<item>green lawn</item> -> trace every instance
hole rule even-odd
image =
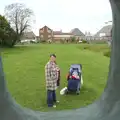
[[[91,103],[96,99],[99,98],[104,89],[107,78],[108,68],[109,62],[109,58],[104,56],[102,52],[94,52],[93,50],[83,49],[85,45],[57,44],[41,44],[43,45],[37,44],[39,45],[33,45],[21,47],[20,46],[12,49],[7,49],[3,50],[3,59],[4,69],[6,76],[8,87],[12,95],[16,100],[17,102],[23,106],[34,109],[35,110],[47,111],[48,109],[46,103],[46,93],[45,84],[44,71],[44,67],[49,58],[49,54],[52,53],[56,53],[57,57],[57,62],[59,65],[61,69],[61,89],[67,85],[66,76],[67,73],[71,64],[74,63],[81,63],[83,66],[83,71],[84,87],[83,87],[79,96],[75,95],[61,96],[60,97],[59,90],[57,90],[57,95],[60,100],[60,102],[56,109],[59,110],[68,109],[72,109],[82,107]],[[97,45],[98,47],[102,46],[106,46],[104,45]]]

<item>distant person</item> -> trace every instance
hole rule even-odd
[[[58,74],[60,70],[56,64],[56,55],[55,54],[51,54],[50,56],[50,60],[49,61],[46,65],[45,68],[45,74],[46,82],[47,96],[47,101],[48,107],[54,107],[55,109],[56,105],[55,104],[60,102],[56,100],[56,93],[57,85],[58,75],[60,74]]]

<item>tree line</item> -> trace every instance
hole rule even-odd
[[[13,3],[15,4],[11,4],[6,6],[4,11],[4,15],[0,15],[0,46],[5,47],[12,47],[18,43],[19,41],[20,43],[21,38],[24,34],[24,33],[28,28],[29,30],[30,25],[32,21],[30,20],[32,20],[33,12],[30,8],[27,8],[24,4],[18,3]]]

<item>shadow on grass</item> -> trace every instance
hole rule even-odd
[[[64,100],[64,104],[65,102],[68,107],[65,109],[76,109],[80,107],[83,107],[90,104],[94,101],[99,97],[97,93],[97,90],[96,92],[94,88],[90,88],[86,86],[85,86],[81,88],[80,93],[79,95],[76,95],[76,93],[70,93],[67,95],[62,96]],[[72,103],[70,102],[71,100],[73,105],[69,105]],[[79,104],[80,105],[77,104],[78,102]]]
[[[90,104],[98,98],[97,91],[96,92],[94,88],[90,88],[86,86],[85,86],[83,87],[82,88],[79,95],[76,95],[76,93],[70,93],[67,95],[60,95],[58,91],[57,94],[57,98],[60,98],[57,100],[60,100],[60,102],[61,103],[57,104],[57,108],[48,108],[47,105],[46,101],[46,97],[45,97],[42,99],[39,100],[43,101],[39,108],[36,108],[36,110],[47,111],[52,111],[61,110],[59,111],[65,110],[76,109],[82,107],[84,107]]]
[[[79,93],[80,96],[84,96],[85,99],[85,95],[88,100],[90,100],[88,99],[92,97],[90,96],[96,96],[97,94],[97,93],[94,88],[90,88],[86,86],[83,86],[80,91],[80,95]],[[67,95],[71,95],[69,96],[74,95],[76,96],[75,92],[71,92],[71,93]]]

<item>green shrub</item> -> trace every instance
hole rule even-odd
[[[94,44],[107,44],[107,41],[105,40],[92,40],[91,43]]]
[[[63,44],[65,43],[66,39],[60,39],[60,43]]]
[[[76,38],[75,37],[71,37],[70,40],[71,43],[75,43],[76,42]]]
[[[84,49],[89,49],[89,46],[85,46]]]
[[[111,55],[111,50],[107,51],[103,53],[105,55],[103,56],[110,57]]]
[[[82,43],[87,43],[87,41],[86,40],[82,40]]]
[[[40,43],[46,43],[46,40],[41,40]]]

